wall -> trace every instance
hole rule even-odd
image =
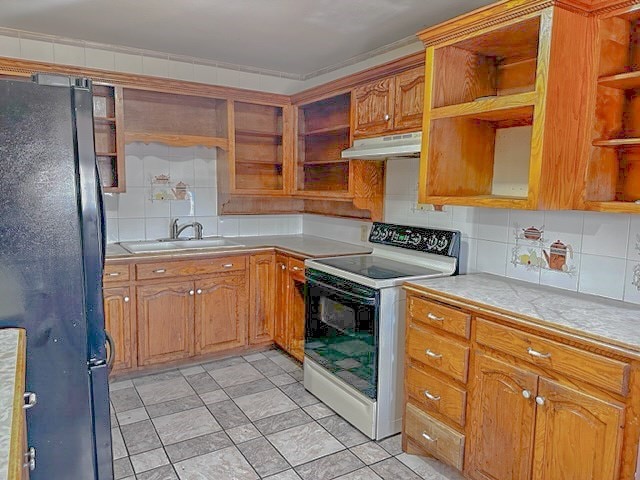
[[[204,226],[204,235],[223,235],[230,236],[245,235],[298,234],[302,232],[302,215],[262,216],[217,216],[216,161],[216,150],[202,147],[170,147],[159,144],[130,143],[125,146],[125,161],[127,192],[118,194],[105,194],[105,204],[108,242],[165,238],[169,236],[169,223],[174,218],[178,218],[180,224],[198,221]],[[167,189],[160,186],[152,186],[152,179],[159,175],[169,175],[172,183],[182,182],[188,185],[186,200],[152,200],[152,197]],[[187,236],[193,235],[190,229],[183,234]]]
[[[417,194],[418,159],[395,159],[387,161],[385,204],[385,222],[461,230],[463,236],[461,266],[463,272],[487,272],[539,284],[588,293],[640,304],[640,216],[572,211],[545,212],[463,207],[445,207],[444,212],[424,211],[416,208]],[[359,243],[361,222],[325,218],[313,215],[304,215],[303,232]],[[543,251],[549,252],[551,244],[558,240],[569,247],[574,255],[568,255],[563,270],[550,269]],[[539,240],[525,239],[523,230],[533,226],[543,233]]]

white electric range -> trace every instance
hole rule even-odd
[[[376,222],[372,227],[368,241],[375,246],[371,254],[305,260],[305,271],[307,283],[306,307],[304,381],[305,388],[372,439],[381,439],[400,432],[402,423],[404,343],[405,321],[405,294],[401,286],[406,281],[453,275],[457,273],[460,244],[460,232],[380,223]]]

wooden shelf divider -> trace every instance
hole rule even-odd
[[[532,115],[532,108],[536,100],[536,92],[526,92],[517,94],[482,98],[475,101],[452,105],[436,108],[431,110],[431,119],[435,120],[439,119],[459,117],[460,118],[468,117],[490,121],[498,121],[523,119]]]
[[[300,136],[306,136],[317,135],[328,134],[338,132],[344,132],[350,128],[350,124],[341,124],[310,130],[300,134]]]
[[[282,133],[273,132],[269,132],[257,130],[241,129],[236,128],[235,131],[236,136],[247,136],[267,138],[278,137],[282,137]]]
[[[606,76],[599,78],[598,83],[601,86],[618,89],[625,90],[629,89],[640,88],[640,71],[633,71],[629,72]]]
[[[596,140],[592,142],[593,146],[602,147],[613,147],[611,148],[620,147],[631,147],[636,146],[640,147],[640,138],[615,138],[613,139],[608,139]]]
[[[117,152],[96,152],[95,155],[101,157],[115,157],[118,155]]]
[[[132,142],[155,143],[160,143],[172,146],[182,147],[197,146],[203,146],[209,148],[220,148],[224,150],[228,150],[228,140],[225,138],[208,136],[192,135],[167,134],[163,133],[134,132],[125,132],[125,141],[128,143]]]

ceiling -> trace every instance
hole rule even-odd
[[[143,49],[299,75],[308,75],[319,70],[342,64],[354,58],[411,36],[423,28],[492,2],[486,0],[170,0],[0,0],[0,27],[22,30],[105,44]]]

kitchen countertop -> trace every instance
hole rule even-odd
[[[4,328],[0,330],[0,480],[5,480],[9,478],[9,463],[12,444],[12,429],[15,421],[21,421],[21,418],[14,418],[14,405],[16,390],[19,386],[16,381],[17,369],[24,366],[24,359],[21,350],[21,329]],[[19,392],[20,396],[24,392]]]
[[[537,285],[494,275],[481,273],[447,277],[405,283],[407,286],[472,305],[500,314],[515,315],[542,326],[547,326],[640,353],[640,306],[619,301]]]
[[[370,253],[372,249],[365,246],[336,241],[309,235],[277,235],[269,236],[225,237],[230,240],[245,245],[241,247],[236,247],[194,250],[158,252],[139,254],[131,254],[118,244],[108,244],[106,253],[107,259],[138,259],[162,256],[160,257],[173,256],[179,257],[188,256],[201,256],[217,254],[240,253],[257,249],[276,248],[291,253],[309,257],[321,257],[363,254]]]

